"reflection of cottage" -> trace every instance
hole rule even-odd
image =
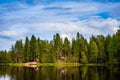
[[[61,75],[59,74],[66,75],[67,73],[67,69],[65,68],[59,68],[57,71],[58,74]]]
[[[35,62],[39,62],[39,60],[36,56],[33,61]]]
[[[65,55],[57,55],[57,59],[67,59],[67,56]]]
[[[67,70],[65,69],[64,69],[60,71],[60,73],[66,75],[67,74]]]

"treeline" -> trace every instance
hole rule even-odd
[[[1,51],[0,54],[0,63],[8,63],[6,62],[16,63],[27,62],[32,61],[37,58],[37,60],[38,58],[40,63],[52,63],[57,62],[60,58],[59,59],[57,58],[61,56],[65,57],[65,59],[61,59],[62,61],[74,63],[76,62],[79,63],[84,63],[82,64],[89,63],[95,63],[112,64],[119,64],[120,62],[120,28],[116,33],[116,34],[104,36],[102,35],[95,36],[91,36],[89,42],[87,42],[87,41],[81,34],[77,33],[76,38],[73,38],[72,41],[68,41],[70,40],[66,37],[63,41],[62,39],[58,33],[55,35],[54,34],[53,40],[50,41],[46,40],[42,40],[38,38],[36,38],[33,34],[32,37],[29,39],[27,36],[24,43],[23,44],[22,40],[17,40],[15,44],[16,45],[12,45],[11,50],[7,52],[5,51]]]

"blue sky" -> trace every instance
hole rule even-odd
[[[97,35],[102,34],[104,35],[111,34],[111,35],[115,33],[118,28],[118,27],[120,24],[120,0],[0,0],[0,50],[9,50],[12,44],[14,44],[16,40],[22,39],[24,40],[26,36],[31,37],[32,34],[42,39],[46,39],[50,40],[52,39],[54,34],[59,32],[62,38],[68,37],[70,39],[75,37],[77,31],[88,39],[91,35]]]

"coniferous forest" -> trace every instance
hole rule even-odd
[[[101,35],[93,36],[93,34],[90,38],[88,42],[82,35],[78,33],[76,34],[76,38],[73,38],[71,42],[67,37],[63,40],[62,39],[58,33],[57,32],[55,36],[54,34],[53,40],[50,41],[46,40],[41,40],[40,38],[36,38],[33,34],[30,39],[27,36],[24,43],[22,40],[17,40],[15,44],[10,47],[12,48],[8,51],[0,51],[0,63],[23,63],[32,61],[37,58],[40,64],[41,63],[54,63],[60,60],[67,63],[80,63],[84,64],[91,63],[114,64],[119,64],[120,62],[120,29],[118,29],[116,33],[112,35],[109,35],[105,36]]]

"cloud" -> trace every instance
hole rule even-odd
[[[3,39],[0,38],[0,43],[1,41],[0,46],[0,50],[10,50],[11,46],[11,45],[15,43],[15,41],[14,41]]]
[[[14,36],[18,34],[14,31],[2,31],[1,30],[0,35],[9,36]]]
[[[71,34],[66,33],[62,33],[61,36],[61,37],[63,40],[67,37],[70,41],[72,36],[71,35]]]
[[[119,25],[120,25],[120,21],[116,18],[116,16],[120,16],[118,13],[120,12],[118,11],[114,12],[114,9],[118,10],[120,3],[110,3],[112,4],[106,3],[99,3],[91,2],[93,3],[87,2],[88,3],[82,2],[63,2],[59,3],[55,2],[57,3],[43,4],[30,5],[23,3],[16,3],[16,5],[13,5],[11,2],[8,6],[8,4],[0,5],[0,14],[1,12],[0,19],[0,40],[4,43],[1,43],[1,46],[6,43],[10,45],[10,44],[18,39],[22,38],[23,39],[27,36],[29,36],[33,34],[44,39],[53,39],[51,38],[56,32],[60,33],[61,37],[63,38],[68,37],[69,39],[73,37],[75,37],[76,32],[80,32],[80,34],[83,34],[86,38],[86,36],[104,34],[102,35],[112,34],[116,32],[118,24]],[[103,15],[106,14],[107,12],[107,15]],[[0,49],[4,49],[2,48],[0,48]]]

